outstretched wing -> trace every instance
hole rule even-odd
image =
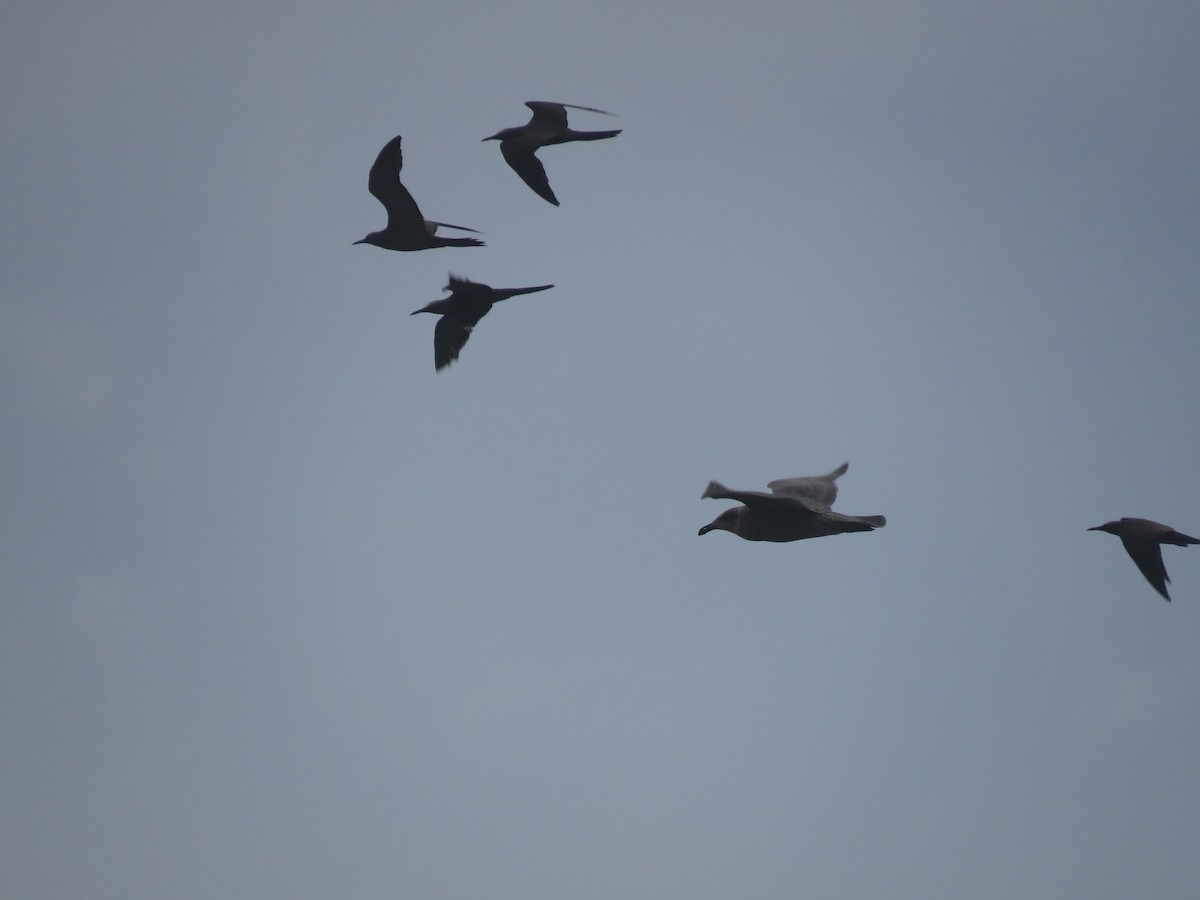
[[[426,230],[425,222],[415,201],[398,178],[403,164],[401,145],[401,136],[397,136],[384,146],[370,170],[368,184],[369,192],[378,199],[388,212],[388,230],[400,230],[420,233]]]
[[[838,493],[836,479],[847,471],[849,463],[844,463],[836,469],[824,475],[779,479],[769,482],[768,486],[775,495],[797,497],[812,501],[827,508],[831,507],[835,501]]]
[[[613,116],[613,113],[595,108],[571,104],[546,101],[528,101],[524,104],[534,112],[530,124],[537,124],[564,130],[567,126],[567,108]]]
[[[771,515],[796,514],[814,514],[821,511],[810,499],[803,496],[774,494],[754,491],[743,491],[733,490],[716,481],[711,480],[701,498],[729,499],[742,503],[756,513]]]
[[[524,104],[533,112],[531,119],[528,124],[557,131],[567,129],[567,112],[564,104],[546,101],[528,101]]]
[[[458,359],[460,351],[469,339],[474,324],[460,317],[448,315],[442,315],[435,328],[434,338],[435,360],[435,370],[440,370]]]
[[[456,275],[453,273],[448,273],[448,283],[444,289],[456,293],[462,291],[469,290],[478,284],[472,281],[468,278]]]
[[[547,201],[558,207],[559,203],[550,186],[543,165],[534,153],[539,144],[519,138],[501,140],[501,151],[504,158],[509,165],[534,192]]]
[[[1162,558],[1160,545],[1156,542],[1147,540],[1132,539],[1121,537],[1122,542],[1127,552],[1147,580],[1166,600],[1170,600],[1166,585],[1169,580]]]

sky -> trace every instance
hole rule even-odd
[[[0,262],[0,895],[17,900],[417,898],[1192,898],[1200,878],[1200,549],[1164,548],[1175,602],[1159,599],[1112,536],[1085,529],[1122,516],[1148,517],[1200,535],[1200,415],[1200,8],[1190,2],[465,3],[17,3],[0,27],[0,164],[5,172]],[[745,490],[846,462],[837,510],[888,516],[886,529],[780,545],[696,532],[730,504],[699,497],[710,478]],[[426,217],[482,230],[487,247],[398,253],[352,243],[385,223],[365,180],[379,148],[403,134],[404,180]],[[531,98],[600,107],[618,117],[571,111],[575,128],[624,130],[616,139],[542,150],[559,209],[535,196],[482,138],[526,121]],[[450,272],[500,287],[556,285],[496,307],[449,370],[433,371],[433,317],[408,314],[439,296]]]

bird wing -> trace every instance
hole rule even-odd
[[[534,114],[530,123],[563,129],[567,128],[567,117],[566,108],[574,109],[612,116],[616,114],[600,109],[573,104],[545,101],[527,101],[525,105],[531,109]]]
[[[742,503],[756,513],[771,515],[815,514],[821,511],[809,498],[798,495],[784,495],[764,492],[731,490],[718,482],[712,480],[701,498],[729,499]]]
[[[835,501],[838,493],[836,481],[848,468],[848,463],[844,463],[833,471],[824,475],[779,479],[769,482],[768,486],[774,494],[808,499],[829,509]]]
[[[1127,552],[1138,568],[1147,580],[1165,599],[1170,600],[1166,585],[1170,580],[1162,560],[1161,547],[1156,541],[1133,539],[1122,537],[1122,542]]]
[[[460,351],[467,342],[473,329],[473,323],[457,316],[443,315],[439,320],[435,328],[434,338],[435,360],[435,370],[440,370],[458,359]]]
[[[384,146],[370,170],[368,185],[370,193],[378,199],[388,212],[388,230],[400,230],[419,233],[426,231],[425,221],[415,201],[398,178],[403,164],[401,146],[401,137],[397,136]]]
[[[477,284],[469,279],[452,273],[448,273],[448,283],[445,289],[457,293],[464,290],[469,290]]]
[[[546,101],[528,101],[524,104],[534,112],[528,125],[534,125],[540,128],[551,129],[557,131],[567,129],[567,119],[566,104]]]
[[[558,207],[559,203],[550,186],[543,165],[534,153],[538,145],[522,139],[507,139],[500,142],[502,154],[509,165],[534,192],[547,201]]]
[[[835,483],[829,482],[813,477],[802,477],[798,478],[782,479],[770,482],[768,486],[774,495],[802,498],[816,503],[827,508],[832,506],[837,496],[838,489]]]

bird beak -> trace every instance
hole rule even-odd
[[[707,525],[701,528],[700,528],[698,532],[698,536],[702,536],[712,530],[712,525]]]
[[[1102,530],[1102,526],[1094,526],[1096,527],[1091,527],[1086,530],[1092,531],[1095,530]]]
[[[365,239],[361,239],[352,243],[352,245],[355,245],[365,243]]]

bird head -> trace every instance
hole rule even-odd
[[[1117,528],[1119,523],[1115,521],[1111,521],[1101,525],[1088,528],[1089,531],[1101,531],[1112,534],[1118,534]]]
[[[698,536],[701,536],[713,530],[724,530],[736,533],[736,529],[740,511],[740,507],[734,507],[724,511],[715,519],[707,525],[698,530]]]
[[[521,134],[523,129],[518,127],[504,129],[491,136],[483,138],[482,141],[497,140],[503,140]]]

